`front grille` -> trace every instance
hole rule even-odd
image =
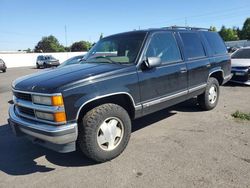
[[[35,114],[33,109],[28,108],[20,106],[17,107],[20,112],[21,113],[25,115],[29,115],[30,116],[35,117]]]
[[[31,94],[24,93],[18,92],[14,92],[14,96],[18,98],[19,99],[25,100],[28,101],[32,101],[32,99]]]
[[[244,70],[250,68],[248,67],[232,67],[232,69]]]
[[[242,76],[234,75],[232,78],[232,80],[243,82],[245,82],[249,80],[249,76],[248,75]]]

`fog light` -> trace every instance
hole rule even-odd
[[[37,111],[34,113],[36,113],[36,117],[40,119],[52,121],[54,121],[54,117],[52,113],[49,113]]]
[[[61,112],[51,113],[36,111],[35,114],[36,112],[36,117],[40,119],[51,121],[59,123],[60,122],[66,122],[66,117],[65,112]]]

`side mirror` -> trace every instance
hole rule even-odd
[[[157,57],[148,57],[147,60],[146,59],[143,63],[143,66],[148,69],[151,69],[157,67],[161,65],[161,58]]]

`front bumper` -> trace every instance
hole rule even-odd
[[[226,83],[232,78],[233,74],[230,74],[224,77],[222,85],[224,85]]]
[[[58,62],[48,62],[47,65],[48,66],[52,67],[53,66],[59,66],[61,64]]]
[[[15,112],[15,108],[12,104],[9,109],[9,117],[8,121],[13,131],[13,132],[16,136],[20,136],[25,135],[35,143],[36,143],[45,147],[62,153],[74,151],[76,149],[75,144],[76,146],[76,141],[78,134],[77,123],[72,123],[58,126],[45,124],[31,120],[30,120],[17,116]]]
[[[238,69],[240,68],[234,68],[233,66],[232,70],[233,78],[232,76],[231,82],[234,82],[243,84],[250,85],[250,69],[248,68],[242,69],[244,68]]]
[[[4,65],[0,65],[0,70],[6,70],[7,67]]]

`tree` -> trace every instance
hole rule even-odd
[[[32,53],[31,49],[29,48],[23,51],[26,51],[26,53]]]
[[[217,32],[217,31],[216,27],[212,26],[210,26],[210,31]]]
[[[66,52],[70,52],[71,51],[70,47],[64,47],[65,51]]]
[[[103,37],[103,33],[101,33],[99,39],[100,41]]]
[[[250,40],[250,18],[247,18],[244,23],[241,33],[241,38],[246,40]]]
[[[35,47],[34,51],[37,52],[63,52],[65,51],[64,46],[60,44],[56,37],[55,37],[52,35],[51,35],[47,37],[44,37],[39,41]]]
[[[239,38],[239,40],[242,40],[242,32],[239,27],[234,27],[233,29],[235,30]]]
[[[87,51],[91,48],[92,44],[90,42],[86,41],[78,41],[80,42],[76,42],[72,44],[70,48],[72,52],[81,51]]]
[[[232,41],[239,40],[239,38],[237,34],[237,31],[233,29],[229,28],[227,28],[224,26],[222,26],[221,31],[220,29],[219,33],[225,42],[226,41]]]

